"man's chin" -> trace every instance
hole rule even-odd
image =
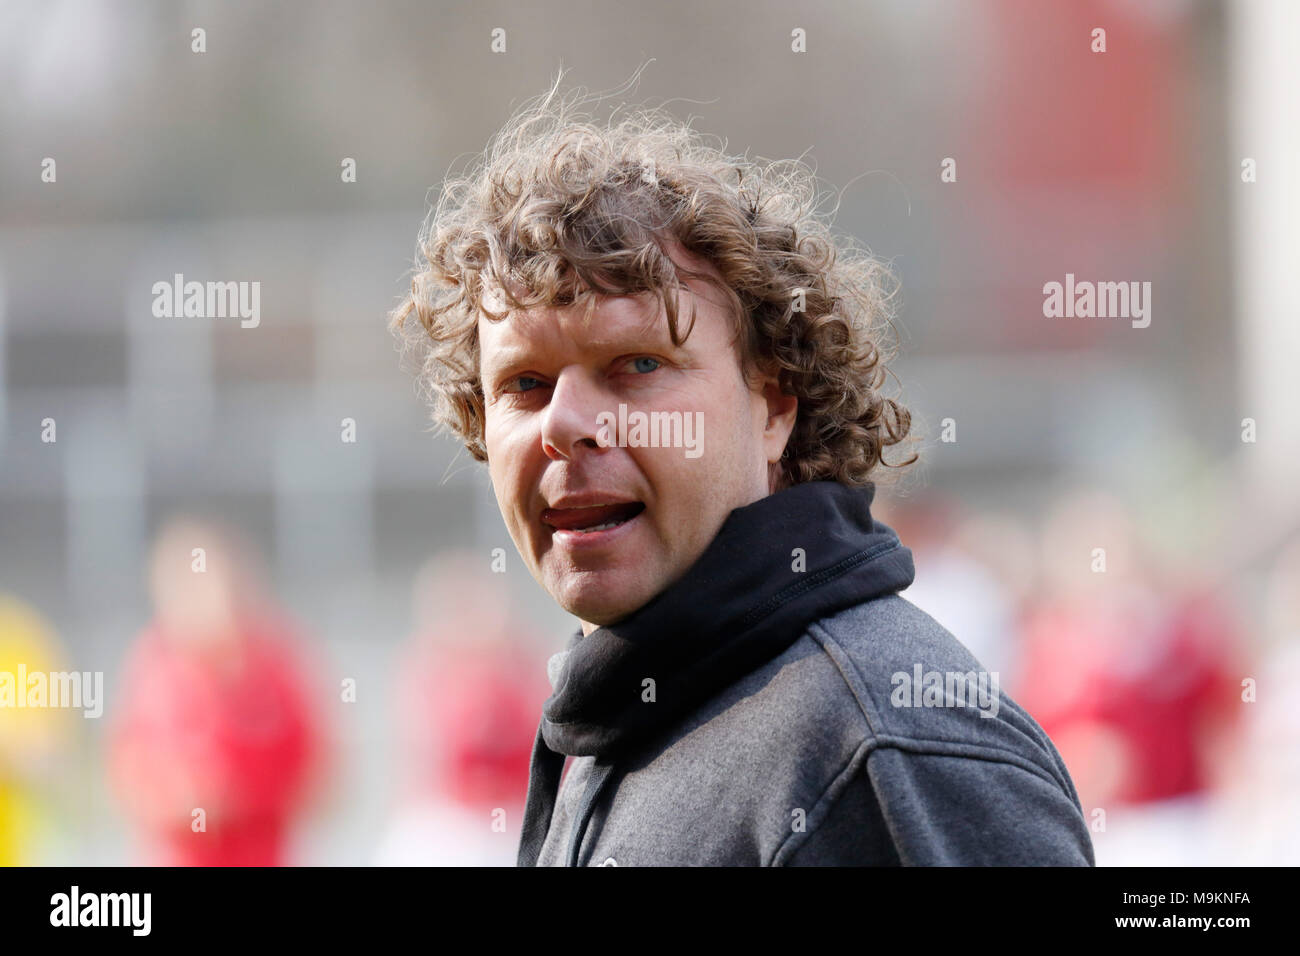
[[[656,592],[642,580],[634,581],[619,580],[623,575],[613,572],[588,572],[577,574],[571,572],[549,590],[559,606],[584,622],[603,627],[623,620],[648,602]]]

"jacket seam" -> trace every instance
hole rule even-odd
[[[816,819],[816,823],[805,832],[788,834],[774,852],[770,866],[782,866],[808,842],[830,819],[834,808],[848,790],[848,785],[861,771],[872,754],[879,750],[887,749],[928,756],[939,756],[986,761],[1015,767],[1038,777],[1055,786],[1059,784],[1034,763],[1002,748],[982,747],[978,745],[961,745],[969,748],[971,752],[953,751],[952,742],[889,735],[880,737],[869,737],[861,742],[850,757],[848,762],[830,781],[816,800],[808,817]],[[827,809],[821,811],[824,803]]]
[[[773,854],[770,866],[782,866],[788,858],[797,853],[831,816],[831,811],[848,789],[848,784],[859,771],[867,758],[877,745],[875,738],[867,738],[859,744],[843,768],[835,775],[815,801],[809,816],[815,818],[816,822],[812,827],[801,833],[794,831],[786,835]],[[824,803],[827,809],[821,811]]]
[[[879,745],[915,753],[980,759],[1011,764],[1033,773],[1056,787],[1061,788],[1060,781],[1050,772],[1034,761],[1011,749],[997,745],[880,733],[872,716],[874,701],[869,709],[844,669],[844,663],[853,669],[860,682],[861,677],[852,661],[839,643],[819,622],[812,622],[807,632],[821,647],[836,669],[855,701],[867,724],[870,735]],[[862,692],[870,701],[870,693],[863,683]],[[839,654],[831,653],[828,644],[833,646]]]
[[[589,826],[614,768],[612,764],[595,761],[576,815],[569,833],[569,846],[566,856],[566,866],[575,867],[580,865],[584,841],[589,833]],[[594,856],[595,838],[593,838],[592,847],[593,853],[588,859]]]

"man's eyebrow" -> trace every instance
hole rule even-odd
[[[482,379],[486,380],[511,368],[526,364],[531,358],[531,353],[527,348],[509,347],[505,347],[483,352],[481,360]]]
[[[680,351],[682,347],[673,345],[665,324],[658,328],[658,334],[652,334],[646,329],[633,329],[608,335],[588,343],[588,349],[612,352],[635,352],[653,349],[673,352]],[[493,373],[531,362],[535,353],[528,346],[504,345],[483,353],[482,366],[485,372]]]
[[[592,342],[592,347],[612,351],[626,351],[630,352],[647,349],[674,349],[665,327],[660,334],[649,334],[639,330],[623,334],[612,335]]]
[[[530,354],[528,350],[515,347],[503,347],[490,350],[485,350],[482,354],[484,367],[500,367],[509,365],[517,361],[521,361]]]

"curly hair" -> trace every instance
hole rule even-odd
[[[906,408],[880,391],[886,377],[884,334],[893,328],[891,306],[898,287],[890,269],[849,239],[836,240],[817,211],[816,175],[798,160],[757,163],[730,156],[660,108],[641,108],[619,120],[597,123],[583,112],[580,91],[557,97],[558,78],[548,92],[524,105],[495,136],[469,175],[448,179],[419,236],[419,253],[410,292],[388,317],[411,358],[435,423],[461,440],[475,460],[485,462],[484,395],[479,373],[478,317],[506,318],[487,304],[503,302],[512,310],[586,303],[589,315],[597,297],[654,293],[662,302],[672,342],[681,344],[674,290],[693,277],[720,289],[731,304],[745,381],[758,369],[776,376],[782,391],[798,397],[796,423],[779,466],[778,487],[824,478],[854,485],[875,480],[878,465],[902,469],[918,456],[892,465],[882,459],[885,448],[906,441],[912,420]],[[713,265],[722,281],[674,263],[667,249],[677,244]]]

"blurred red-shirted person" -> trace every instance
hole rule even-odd
[[[454,553],[432,561],[418,574],[414,592],[415,632],[401,657],[394,695],[402,751],[400,763],[406,770],[405,786],[374,861],[381,865],[515,865],[539,701],[549,694],[536,646],[509,611],[509,595],[478,555]]]
[[[225,530],[190,519],[170,524],[155,544],[150,579],[156,615],[130,651],[110,733],[110,780],[123,806],[143,832],[150,862],[157,865],[283,865],[289,825],[312,791],[322,753],[320,725],[296,631],[264,595],[258,583],[264,578],[254,552]]]
[[[1202,794],[1209,785],[1208,753],[1234,735],[1238,704],[1238,633],[1230,611],[1203,582],[1189,580],[1176,585],[1143,548],[1130,515],[1117,500],[1099,494],[1062,500],[1049,520],[1044,545],[1044,594],[1025,615],[1026,666],[1019,697],[1056,744],[1073,775],[1087,815],[1093,809],[1148,804]]]

